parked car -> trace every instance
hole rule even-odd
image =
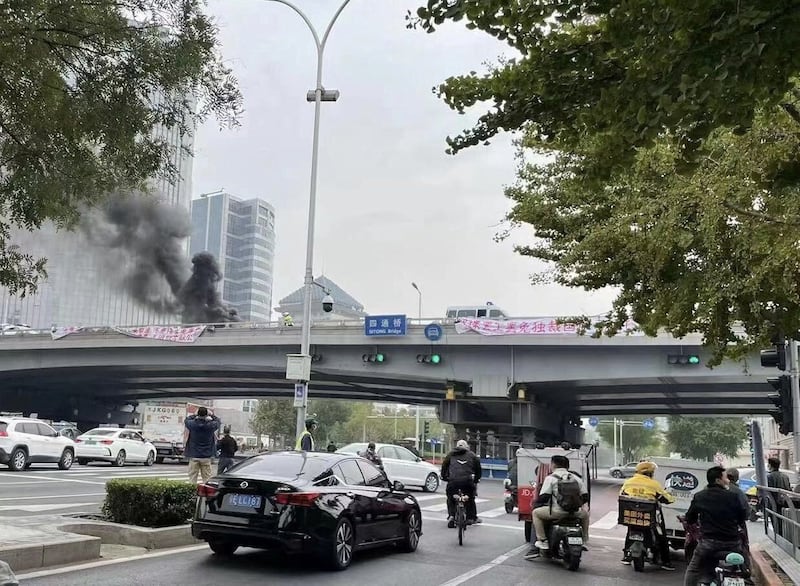
[[[242,461],[223,474],[198,487],[198,499],[192,526],[193,537],[206,541],[213,552],[219,555],[232,555],[240,546],[279,550],[288,553],[307,553],[318,556],[333,569],[344,570],[351,564],[353,554],[359,550],[396,543],[405,552],[415,552],[422,532],[422,519],[418,503],[399,482],[391,483],[379,469],[367,460],[346,454],[294,452],[261,453]]]
[[[398,481],[407,486],[421,487],[427,492],[436,492],[440,484],[439,468],[423,460],[404,447],[390,444],[376,444],[376,454],[381,458],[384,470],[388,478],[392,481]],[[357,455],[366,450],[368,443],[353,443],[340,448],[337,453]]]
[[[84,465],[92,461],[105,461],[110,462],[115,466],[123,466],[128,462],[142,463],[146,466],[152,466],[156,458],[156,448],[137,431],[123,428],[96,428],[81,435],[75,440],[76,452],[75,456],[78,464]]]
[[[623,478],[632,477],[635,473],[636,466],[638,465],[638,462],[631,462],[621,466],[617,466],[609,468],[609,474],[614,478]]]
[[[29,468],[32,463],[57,463],[59,468],[65,470],[71,468],[75,458],[75,444],[72,439],[58,435],[57,431],[47,424],[37,420],[28,418],[8,417],[0,416],[0,464],[5,464],[13,471],[18,471]]]
[[[49,425],[56,430],[60,436],[66,437],[74,441],[80,434],[80,432],[76,426],[73,423],[61,421],[59,422],[53,422]]]

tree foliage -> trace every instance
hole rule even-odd
[[[251,429],[256,436],[268,435],[274,438],[283,436],[292,446],[296,430],[296,413],[291,399],[266,399],[258,402],[255,414],[251,420]]]
[[[672,451],[680,453],[684,458],[709,461],[713,461],[715,454],[719,453],[732,458],[737,456],[747,438],[747,432],[745,422],[742,418],[709,418],[670,416],[669,421],[669,428],[666,433],[666,441]]]
[[[649,455],[660,446],[662,438],[660,432],[656,429],[646,429],[642,425],[628,424],[617,427],[617,446],[625,463],[638,460]],[[614,424],[600,423],[597,428],[598,433],[605,446],[613,448],[614,444]],[[645,417],[635,417],[627,416],[624,421],[634,421],[639,422],[643,421]]]
[[[503,130],[523,130],[518,181],[505,192],[515,205],[508,217],[512,227],[530,225],[535,241],[517,251],[549,264],[547,270],[536,278],[591,290],[614,286],[619,292],[610,315],[597,331],[616,332],[630,316],[650,335],[663,328],[678,336],[699,331],[716,352],[710,364],[764,342],[776,331],[792,332],[800,328],[800,246],[795,235],[800,219],[798,188],[800,177],[800,92],[794,78],[800,68],[800,58],[788,49],[789,39],[800,31],[800,3],[784,0],[767,5],[719,0],[679,2],[503,2],[499,0],[433,0],[411,21],[430,31],[447,19],[460,20],[507,42],[523,56],[502,62],[485,75],[472,74],[448,79],[438,90],[448,104],[459,111],[489,99],[494,106],[474,128],[449,141],[452,153],[486,140]]]
[[[223,123],[235,124],[241,107],[241,97],[229,69],[223,64],[217,50],[217,33],[202,0],[11,0],[0,4],[0,225],[0,284],[22,295],[35,289],[46,259],[36,259],[9,243],[12,228],[36,229],[49,220],[61,227],[74,225],[83,206],[96,205],[109,193],[121,189],[146,187],[147,180],[157,176],[175,178],[174,153],[166,135],[191,135],[197,121],[212,113]]]
[[[485,141],[501,131],[525,128],[539,141],[567,151],[581,143],[585,134],[601,139],[610,158],[633,154],[633,147],[650,144],[667,128],[688,147],[719,126],[749,127],[757,104],[774,104],[781,100],[800,68],[793,41],[800,32],[800,5],[794,0],[742,3],[735,0],[688,0],[684,2],[621,1],[481,0],[430,0],[408,22],[430,32],[447,20],[466,21],[467,28],[480,30],[508,44],[521,56],[502,61],[483,76],[475,72],[449,78],[438,90],[449,106],[460,111],[481,102],[492,101],[493,108],[481,117],[477,125],[449,142],[454,151]]]

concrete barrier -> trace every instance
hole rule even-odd
[[[149,528],[118,524],[107,522],[82,522],[59,526],[61,531],[100,538],[104,544],[110,544],[140,547],[148,549],[160,549],[185,546],[200,543],[191,536],[191,525],[185,525],[160,528]]]
[[[784,586],[784,582],[772,568],[770,561],[770,557],[762,550],[757,546],[752,546],[751,551],[752,569],[753,577],[759,586]]]
[[[11,568],[15,572],[84,561],[94,560],[100,557],[101,539],[89,536],[65,535],[60,538],[41,543],[35,543],[6,546],[0,546],[0,560],[5,561]]]

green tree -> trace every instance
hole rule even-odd
[[[696,0],[654,3],[649,0],[576,1],[430,0],[413,16],[409,14],[409,26],[432,32],[446,20],[465,21],[467,28],[477,29],[507,43],[519,57],[503,60],[482,76],[475,72],[449,78],[438,90],[449,106],[461,112],[470,106],[489,101],[493,108],[481,117],[475,127],[448,142],[453,151],[484,142],[502,130],[526,129],[537,142],[568,152],[588,136],[601,142],[612,171],[633,155],[637,146],[649,145],[667,129],[686,147],[695,145],[717,127],[749,127],[757,105],[778,104],[792,85],[791,79],[800,72],[800,61],[795,57],[794,40],[800,33],[800,5],[794,0],[743,3],[730,0]]]
[[[744,418],[709,418],[670,416],[669,421],[669,427],[666,433],[666,439],[671,451],[680,453],[684,458],[709,461],[713,461],[715,454],[720,453],[729,457],[736,457],[747,439],[747,432]]]
[[[478,29],[505,41],[523,56],[503,61],[483,76],[476,73],[447,79],[438,92],[458,112],[487,100],[494,106],[473,128],[448,141],[451,153],[485,141],[503,130],[523,130],[519,181],[505,192],[514,202],[509,226],[531,225],[535,241],[517,251],[549,265],[535,279],[593,290],[611,286],[619,291],[611,312],[597,332],[615,333],[630,316],[650,335],[663,328],[678,336],[697,330],[715,350],[712,366],[726,354],[741,354],[750,346],[764,344],[775,331],[791,332],[800,328],[800,250],[789,235],[800,225],[798,204],[800,93],[796,80],[800,62],[786,52],[789,39],[800,30],[800,5],[792,1],[743,6],[722,0],[655,5],[647,0],[628,2],[505,2],[501,0],[431,0],[410,22],[430,32],[447,20],[465,20],[468,28]]]
[[[658,450],[662,442],[661,433],[656,429],[646,429],[642,425],[628,424],[617,427],[617,447],[625,463],[638,460],[644,457],[651,455],[653,451]],[[614,424],[601,423],[596,427],[601,439],[606,446],[613,448],[614,444]],[[642,422],[645,417],[626,416],[623,421],[631,421]]]
[[[314,414],[319,424],[315,435],[317,443],[333,440],[337,442],[341,441],[339,436],[343,434],[343,429],[345,424],[349,419],[354,407],[354,402],[337,399],[313,399],[309,401],[308,413]]]
[[[251,421],[251,429],[256,436],[268,435],[274,440],[282,436],[287,447],[292,447],[294,444],[296,428],[296,413],[291,399],[268,399],[259,401],[254,415]]]
[[[201,0],[11,0],[0,4],[0,199],[0,285],[21,295],[34,290],[44,270],[46,259],[37,259],[9,243],[12,228],[36,229],[49,220],[61,227],[73,227],[83,207],[99,204],[111,191],[144,188],[149,177],[176,177],[177,169],[170,164],[172,148],[155,129],[164,128],[183,135],[192,133],[197,121],[212,113],[223,123],[235,124],[242,105],[236,83],[218,53],[217,31]]]

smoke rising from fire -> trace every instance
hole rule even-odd
[[[186,253],[186,243],[191,231],[190,217],[185,210],[164,203],[153,197],[142,194],[121,194],[113,197],[101,208],[85,214],[82,223],[83,232],[98,254],[105,259],[108,268],[118,280],[117,284],[142,306],[161,313],[181,314],[183,323],[216,323],[239,320],[235,310],[222,304],[217,288],[222,277],[218,264],[212,255],[206,252],[195,255],[190,269]]]

